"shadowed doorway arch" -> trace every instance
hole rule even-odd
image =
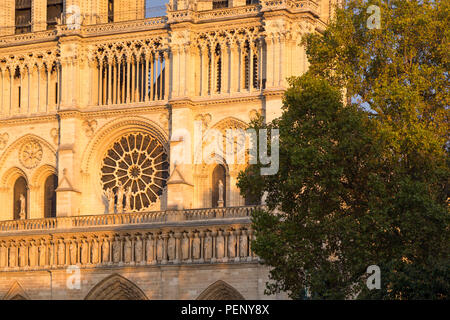
[[[245,300],[245,298],[233,287],[222,280],[218,280],[212,284],[207,288],[198,296],[197,300]]]
[[[125,278],[117,274],[114,274],[104,279],[93,288],[88,294],[84,300],[148,300],[146,296],[142,290],[136,285],[132,282]]]

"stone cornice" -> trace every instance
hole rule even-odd
[[[252,5],[203,11],[193,11],[189,10],[179,11],[168,11],[168,16],[103,24],[87,25],[82,25],[80,29],[72,30],[65,25],[59,25],[57,30],[49,30],[16,35],[9,35],[0,37],[0,48],[19,46],[27,44],[39,43],[58,40],[74,36],[84,38],[107,37],[121,34],[138,33],[142,32],[147,34],[156,31],[156,33],[167,33],[169,28],[177,28],[185,24],[202,25],[216,27],[218,23],[230,24],[230,20],[233,20],[233,25],[251,23],[257,21],[263,17],[270,17],[285,14],[297,15],[299,13],[309,13],[318,18],[318,6],[316,2],[311,0],[298,1],[290,0],[262,0],[261,5]]]
[[[58,117],[56,113],[54,114],[50,114],[31,116],[27,115],[19,116],[14,116],[10,118],[2,119],[0,119],[0,125],[18,125],[29,124],[42,123],[46,123],[59,120],[58,119]]]
[[[72,118],[77,118],[82,119],[96,117],[107,117],[122,116],[139,114],[160,112],[167,110],[167,102],[163,103],[157,103],[159,104],[148,106],[138,106],[134,105],[128,106],[110,107],[112,106],[104,107],[99,107],[84,109],[72,109],[62,110],[58,112],[59,116],[63,119]]]

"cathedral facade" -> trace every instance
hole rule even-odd
[[[308,68],[305,50],[301,43],[302,34],[323,31],[329,16],[331,1],[297,0],[169,0],[165,16],[146,18],[145,0],[2,0],[0,14],[0,202],[0,299],[260,299],[285,297],[263,295],[269,272],[252,250],[251,212],[265,201],[243,197],[236,186],[238,174],[247,164],[230,161],[222,154],[202,147],[218,132],[223,143],[228,129],[245,130],[251,120],[259,115],[268,122],[281,114],[282,98],[289,77],[300,75]]]

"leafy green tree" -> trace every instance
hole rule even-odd
[[[349,0],[345,8],[338,8],[334,20],[322,35],[309,35],[304,40],[311,65],[308,74],[290,80],[291,87],[285,94],[282,116],[266,126],[260,118],[251,125],[256,128],[277,127],[280,131],[280,170],[275,176],[259,176],[259,165],[252,166],[240,174],[238,186],[243,194],[257,196],[267,193],[267,210],[259,210],[252,216],[257,239],[252,243],[255,251],[271,269],[271,281],[267,286],[267,292],[287,291],[292,298],[302,298],[306,289],[312,298],[347,298],[351,297],[389,299],[448,298],[450,278],[448,188],[449,165],[448,158],[448,33],[449,3],[445,1],[375,1],[381,8],[381,30],[367,29],[366,1]],[[365,284],[367,266],[373,264],[381,267],[381,290],[368,290]],[[342,103],[341,92],[346,92],[347,104]]]

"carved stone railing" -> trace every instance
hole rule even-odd
[[[286,9],[294,12],[311,11],[318,15],[319,7],[316,1],[310,0],[261,0],[260,4],[229,8],[224,8],[197,12],[189,10],[168,11],[167,16],[155,17],[144,19],[101,24],[83,25],[78,29],[74,29],[66,25],[58,25],[56,30],[48,30],[15,35],[9,35],[0,37],[0,47],[18,45],[38,41],[47,41],[56,40],[58,36],[64,35],[77,34],[85,36],[92,36],[117,33],[142,31],[156,29],[166,29],[168,24],[177,22],[186,21],[200,22],[202,21],[226,18],[232,18],[234,19],[248,16],[257,15],[261,12],[275,10]]]
[[[200,225],[196,226],[187,225],[171,226],[158,226],[123,230],[119,231],[114,228],[110,230],[84,231],[71,230],[66,232],[38,234],[24,236],[20,235],[0,236],[0,271],[20,271],[54,269],[60,269],[75,265],[84,268],[116,267],[142,265],[167,265],[209,263],[245,263],[258,261],[251,247],[251,242],[254,238],[254,233],[251,228],[249,220],[228,224],[218,219],[218,223],[213,226]]]
[[[214,208],[163,211],[126,213],[118,214],[109,214],[82,216],[37,219],[17,220],[0,221],[0,237],[5,236],[12,232],[33,231],[45,231],[64,230],[80,228],[88,228],[102,226],[111,226],[144,225],[156,223],[157,224],[172,222],[195,221],[204,220],[241,218],[250,217],[252,211],[259,207],[251,206],[246,206],[242,207]]]
[[[23,43],[27,43],[37,41],[49,41],[56,40],[57,36],[57,30],[47,30],[45,31],[41,31],[21,34],[13,35],[9,35],[0,37],[0,47],[16,45]]]
[[[48,218],[44,219],[38,219],[20,220],[16,220],[0,221],[0,233],[5,232],[13,231],[30,230],[52,230],[56,228],[57,224],[57,218]]]
[[[316,1],[310,0],[261,0],[260,4],[256,4],[238,7],[226,8],[217,9],[197,12],[190,10],[168,11],[168,23],[171,23],[185,21],[202,22],[208,20],[215,20],[225,18],[231,18],[236,19],[249,16],[255,16],[264,11],[277,10],[285,9],[294,12],[312,11],[316,14],[318,14],[319,7]]]
[[[254,211],[255,207],[232,207],[228,208],[214,208],[198,209],[186,210],[184,213],[185,220],[198,220],[213,219],[230,218],[234,218],[249,217],[252,211]]]
[[[83,26],[82,25],[81,32],[84,35],[94,35],[109,34],[123,32],[132,32],[148,30],[153,29],[161,29],[166,27],[167,23],[167,17],[163,16],[164,17],[159,17],[151,18],[140,20],[135,20],[119,22],[103,24]]]
[[[319,9],[318,2],[311,0],[260,0],[261,7],[261,11],[288,9],[295,12],[298,11],[304,11],[311,10],[318,14]]]
[[[244,16],[253,15],[257,14],[260,10],[259,11],[260,5],[249,5],[247,6],[230,8],[226,8],[214,10],[205,11],[201,12],[197,12],[195,17],[196,21],[211,20],[211,19],[226,18],[232,17],[233,18],[240,18]]]

